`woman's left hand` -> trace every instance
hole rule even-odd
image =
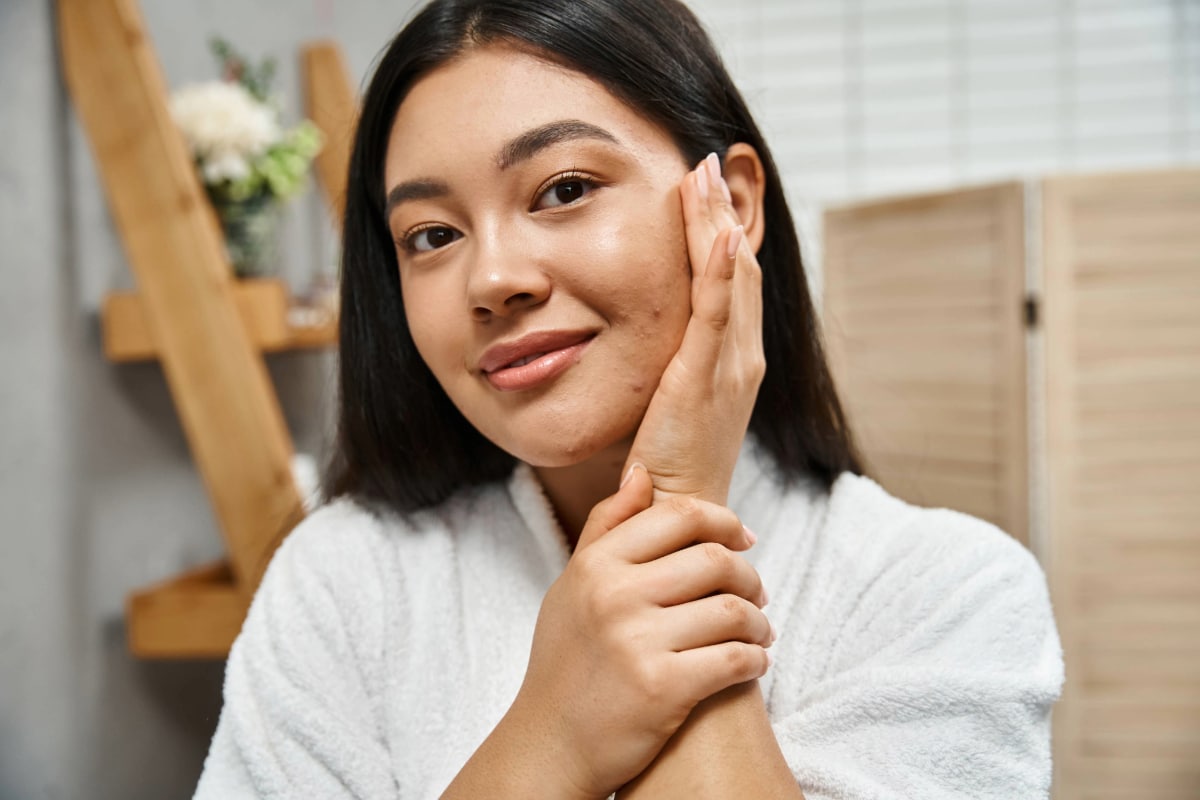
[[[724,505],[732,472],[746,432],[765,369],[762,335],[762,277],[760,268],[733,207],[717,156],[712,154],[684,178],[680,188],[689,257],[693,272],[692,314],[679,349],[666,368],[634,440],[626,467],[638,462],[646,468],[654,484],[656,499],[675,494],[689,495]]]

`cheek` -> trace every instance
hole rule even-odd
[[[632,322],[669,328],[690,313],[691,272],[688,261],[681,211],[676,193],[659,194],[648,202],[608,202],[602,211],[588,218],[586,229],[573,234],[576,248],[580,242],[588,243],[580,252],[590,295],[603,300],[611,322]]]
[[[437,312],[446,308],[448,287],[439,288],[434,281],[426,280],[402,280],[401,284],[406,318],[412,338],[420,355],[441,383],[455,361],[454,352],[460,343],[458,333],[449,322],[449,314]]]
[[[586,232],[576,232],[577,257],[571,262],[580,265],[575,292],[587,297],[612,328],[612,353],[619,361],[611,368],[629,394],[647,403],[665,368],[678,349],[691,313],[691,273],[679,204],[668,196],[656,204],[626,205],[612,213],[600,214],[589,220]],[[579,248],[579,242],[588,242],[585,248]]]

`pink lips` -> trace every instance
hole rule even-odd
[[[500,391],[515,391],[533,388],[553,378],[575,364],[594,336],[594,332],[582,331],[544,331],[528,334],[513,342],[496,345],[488,349],[480,360],[479,367],[491,385]]]

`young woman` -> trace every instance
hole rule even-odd
[[[936,798],[1045,796],[1049,786],[1049,713],[1062,684],[1061,653],[1041,571],[1028,552],[992,526],[958,513],[911,508],[861,475],[824,357],[779,176],[755,123],[694,16],[673,0],[436,0],[392,41],[366,93],[352,161],[344,234],[340,433],[326,488],[332,502],[309,517],[278,550],[228,662],[225,706],[196,797],[657,798]]]

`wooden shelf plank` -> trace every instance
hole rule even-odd
[[[241,320],[253,345],[262,352],[279,352],[288,350],[330,347],[336,344],[336,319],[332,314],[318,315],[317,325],[297,325],[289,322],[290,312],[296,308],[283,281],[276,279],[246,279],[238,282],[234,288],[234,297]],[[148,318],[142,297],[135,292],[109,293],[104,299],[100,315],[104,354],[111,361],[120,363],[157,359],[161,351]]]
[[[249,597],[237,588],[229,562],[220,561],[184,573],[173,579],[134,593],[127,600],[127,634],[130,650],[140,658],[190,658],[223,659],[236,639],[249,606]]]

